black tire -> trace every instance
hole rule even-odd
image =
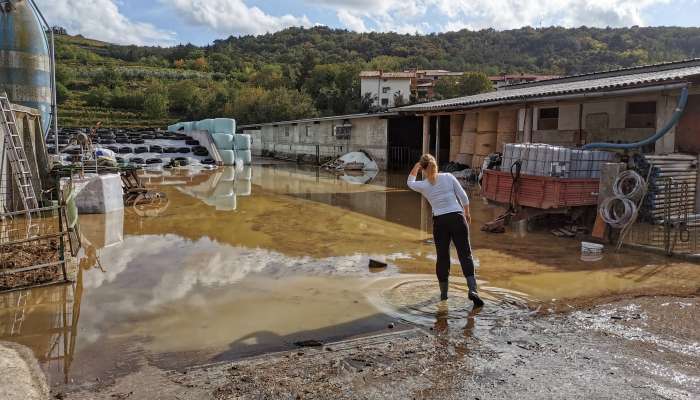
[[[209,152],[205,149],[203,150],[199,149],[199,150],[193,152],[193,154],[197,156],[204,157],[209,156]]]
[[[177,153],[184,154],[189,154],[191,151],[189,147],[181,147],[177,149]]]
[[[145,142],[144,140],[139,137],[140,138],[132,139],[131,140],[131,144],[144,144]]]
[[[113,151],[115,153],[119,153],[119,147],[115,146],[107,146],[106,148],[109,150]]]
[[[164,147],[163,149],[163,153],[168,153],[170,154],[178,152],[176,147]]]
[[[99,144],[112,144],[116,143],[116,141],[112,139],[101,139],[97,142],[99,142]]]
[[[155,138],[155,136],[153,135],[142,135],[142,137],[141,138],[145,140],[154,140]]]
[[[145,146],[139,146],[134,149],[134,153],[139,154],[144,153],[148,153],[149,151],[149,147]]]
[[[115,157],[117,163],[123,163],[125,162],[124,158],[120,157]]]
[[[199,146],[200,144],[201,143],[197,140],[186,140],[186,145],[191,146]]]
[[[131,147],[125,146],[120,148],[119,149],[119,153],[122,154],[128,154],[133,152],[133,150]]]
[[[144,159],[139,157],[133,157],[135,158],[130,158],[130,163],[138,164],[142,164],[144,163]]]
[[[163,147],[158,145],[154,145],[150,146],[150,152],[153,153],[162,153],[163,151]]]
[[[117,143],[122,144],[126,144],[131,142],[131,140],[127,137],[117,137],[116,140]]]
[[[163,162],[163,160],[159,158],[148,158],[145,163],[150,165],[151,164],[162,164]]]
[[[216,163],[216,161],[210,158],[206,158],[200,161],[201,164],[209,165],[212,165]]]

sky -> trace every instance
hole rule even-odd
[[[126,44],[172,46],[181,43],[204,45],[230,36],[255,35],[278,31],[291,26],[310,26],[321,25],[361,32],[433,33],[466,29],[476,30],[490,28],[501,30],[528,26],[539,27],[552,26],[577,27],[582,25],[599,27],[648,26],[699,26],[700,0],[252,0],[35,0],[50,24],[64,26],[70,33],[115,43]]]

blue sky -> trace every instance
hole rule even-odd
[[[467,29],[495,28],[500,30],[528,26],[633,26],[697,26],[700,13],[700,0],[394,0],[111,0],[37,0],[50,22],[67,28],[70,32],[117,43],[170,45],[189,42],[201,45],[232,35],[259,34],[276,31],[291,26],[324,25],[358,31],[393,31],[405,33],[425,33]]]

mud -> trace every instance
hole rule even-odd
[[[406,351],[417,343],[434,343],[423,355],[439,350],[437,339],[423,339],[422,332],[456,326],[477,322],[471,330],[478,333],[465,339],[463,326],[454,334],[438,335],[451,355],[475,340],[486,355],[506,351],[497,346],[501,332],[527,336],[547,332],[571,336],[571,345],[578,334],[594,343],[597,336],[609,337],[585,328],[585,309],[612,301],[643,295],[697,295],[700,290],[700,271],[695,264],[627,250],[620,253],[606,252],[602,262],[588,263],[579,260],[579,240],[558,238],[544,232],[511,231],[503,235],[487,235],[476,228],[501,212],[484,204],[472,190],[473,225],[472,236],[480,288],[488,304],[476,319],[465,306],[465,285],[454,255],[450,301],[439,307],[433,274],[435,253],[430,241],[431,219],[429,209],[419,196],[405,188],[405,175],[339,176],[291,165],[257,165],[251,170],[198,171],[183,169],[148,172],[148,185],[166,193],[170,204],[146,216],[132,209],[104,216],[80,216],[84,247],[74,285],[41,288],[0,296],[0,338],[29,345],[49,376],[54,391],[67,392],[99,389],[128,382],[142,382],[133,373],[140,370],[164,380],[163,371],[180,371],[193,366],[294,349],[296,341],[317,340],[326,343],[421,327],[421,335],[408,334]],[[369,258],[389,263],[379,273],[368,269]],[[544,363],[562,364],[556,353],[539,352]],[[408,380],[419,358],[406,357],[404,366]],[[454,366],[479,370],[490,365],[474,363]],[[202,383],[205,392],[213,387]]]
[[[521,313],[495,319],[484,318],[481,312],[472,312],[463,320],[448,320],[437,314],[433,326],[326,345],[319,349],[306,349],[193,368],[180,372],[159,371],[150,367],[119,380],[113,386],[71,394],[72,399],[144,398],[183,399],[207,398],[216,399],[329,399],[385,398],[390,399],[462,399],[466,398],[491,399],[513,398],[528,399],[554,398],[579,399],[602,398],[629,399],[690,399],[700,397],[700,370],[697,365],[697,335],[682,338],[672,327],[664,328],[659,324],[671,318],[668,307],[685,310],[680,317],[698,321],[698,299],[663,297],[619,302],[567,315],[537,316]],[[657,339],[641,341],[626,334],[638,328]]]

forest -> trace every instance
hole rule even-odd
[[[409,69],[440,69],[469,72],[471,78],[506,73],[533,73],[567,75],[698,57],[700,50],[700,28],[650,27],[610,28],[525,28],[501,31],[492,30],[450,32],[425,35],[388,33],[359,33],[324,27],[291,28],[267,35],[232,37],[216,41],[207,47],[184,44],[168,48],[114,45],[79,36],[59,35],[56,43],[59,116],[65,126],[88,126],[100,121],[106,126],[161,126],[177,120],[200,119],[214,116],[236,118],[240,124],[318,116],[371,111],[371,101],[361,93],[358,74],[363,69],[398,71]],[[452,97],[485,90],[484,85],[445,81],[438,89],[440,97]]]

